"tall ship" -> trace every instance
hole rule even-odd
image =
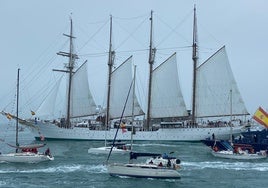
[[[69,37],[70,43],[69,52],[61,52],[57,54],[68,57],[69,61],[64,70],[57,70],[68,75],[66,96],[66,114],[60,117],[51,119],[41,117],[51,112],[53,108],[48,106],[55,105],[55,100],[56,90],[60,88],[56,84],[55,88],[36,112],[32,119],[20,122],[33,126],[32,130],[36,139],[44,138],[48,140],[113,140],[115,134],[118,126],[121,126],[122,130],[118,132],[117,139],[122,140],[129,140],[133,132],[133,140],[168,141],[199,141],[215,135],[219,139],[228,139],[231,134],[235,136],[240,134],[243,127],[243,121],[234,122],[235,117],[246,116],[248,113],[239,91],[230,66],[227,55],[225,45],[217,51],[202,64],[198,66],[197,22],[196,24],[196,10],[194,7],[194,20],[192,52],[193,68],[192,110],[187,110],[180,86],[178,73],[176,53],[173,54],[161,64],[154,68],[154,59],[156,51],[152,41],[153,13],[151,13],[150,24],[149,69],[149,81],[148,86],[147,109],[142,109],[132,85],[135,80],[132,58],[131,56],[123,62],[120,66],[113,70],[115,53],[112,44],[112,16],[110,19],[110,39],[108,63],[108,72],[107,97],[106,107],[102,111],[97,113],[97,106],[89,89],[87,70],[87,61],[75,70],[75,62],[78,57],[73,51],[73,28],[71,19],[70,35],[64,35]],[[93,117],[97,118],[81,122],[74,121],[75,119],[83,117]],[[124,116],[124,125],[118,125],[116,120]],[[144,117],[144,120],[134,121],[128,119],[132,117]],[[221,117],[231,117],[226,121],[216,121],[215,119]],[[213,119],[208,122],[207,118]],[[132,123],[134,128],[132,132]]]

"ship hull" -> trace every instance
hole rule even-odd
[[[230,127],[216,127],[198,128],[160,128],[155,131],[142,131],[136,130],[133,136],[133,140],[147,141],[145,140],[152,141],[198,141],[206,139],[211,138],[213,133],[218,139],[230,139]],[[84,127],[74,127],[69,129],[65,128],[61,128],[53,124],[38,123],[36,126],[37,128],[33,129],[34,135],[37,140],[40,140],[40,136],[44,136],[46,140],[108,140],[113,140],[116,133],[116,129],[104,130],[92,130],[88,128]],[[119,140],[129,140],[131,137],[131,131],[123,131],[119,129],[118,131],[117,138]],[[232,133],[235,137],[241,133],[241,127],[233,127]]]

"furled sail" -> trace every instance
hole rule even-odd
[[[116,69],[112,72],[111,77],[111,83],[110,104],[110,118],[117,118],[121,117],[124,106],[126,100],[127,100],[126,109],[125,107],[124,116],[132,116],[133,96],[133,88],[131,84],[133,80],[132,67],[132,56],[131,56],[123,63]],[[137,99],[136,94],[134,97],[134,114],[135,116],[144,114]],[[129,94],[128,101],[127,97],[130,87],[131,87],[131,90]]]
[[[219,50],[206,61],[197,68],[197,77],[196,100],[196,117],[214,117],[218,116],[241,115],[247,115],[248,113],[243,100],[240,94],[229,63],[225,47],[223,47]]]
[[[178,75],[177,63],[176,58],[176,53],[172,54],[166,61],[153,70],[152,79],[152,84],[151,107],[151,118],[172,117],[178,117],[187,116],[187,112],[185,102],[183,98],[180,86]]]
[[[87,64],[86,62],[80,66],[77,70],[72,77],[71,94],[71,99],[70,103],[71,107],[70,117],[78,117],[87,116],[91,115],[96,114],[96,105],[92,95],[90,91],[89,86],[87,70]]]

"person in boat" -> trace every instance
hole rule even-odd
[[[161,161],[158,166],[162,167],[163,165]]]
[[[213,146],[213,150],[216,152],[220,150],[218,148],[215,144],[215,146]]]
[[[168,159],[167,166],[167,167],[171,167],[171,163],[170,159]]]
[[[45,150],[45,155],[46,155],[50,156],[51,154],[50,153],[50,149],[48,147],[46,151]]]
[[[254,136],[254,142],[257,143],[258,141],[256,133]]]
[[[152,159],[149,163],[149,164],[153,164],[153,163]]]
[[[167,159],[168,157],[168,156],[165,152],[162,156],[163,159]]]
[[[212,136],[212,140],[215,140],[215,134],[213,132]]]
[[[33,153],[38,153],[37,148],[33,148],[29,151]]]
[[[28,152],[28,148],[24,148],[26,149],[22,149],[22,152]]]
[[[243,152],[241,148],[239,146],[237,149],[237,153],[240,154],[244,153]]]
[[[234,153],[238,153],[238,147],[234,147]]]

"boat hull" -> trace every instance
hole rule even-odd
[[[14,153],[4,154],[0,154],[0,162],[20,163],[37,163],[47,161],[54,160],[54,157],[51,157],[47,155],[36,153],[38,154],[26,152],[24,153]]]
[[[205,128],[201,127],[196,128],[161,128],[155,131],[142,131],[136,130],[133,136],[133,140],[147,141],[198,141],[206,139],[214,134],[219,139],[229,139],[230,135],[230,127],[207,127]],[[34,135],[37,140],[40,140],[40,133],[44,136],[46,140],[103,140],[113,140],[116,133],[116,129],[111,129],[107,131],[103,130],[92,130],[88,128],[84,127],[74,127],[70,129],[61,128],[53,124],[47,124],[40,122],[36,123],[37,128],[33,129]],[[122,132],[120,129],[117,135],[117,140],[129,140],[131,137],[131,131]],[[238,136],[241,132],[241,127],[233,127],[232,132],[234,136]]]
[[[88,153],[93,154],[109,154],[111,149],[111,147],[100,147],[96,148],[90,148],[88,149]],[[116,148],[115,147],[112,149],[112,153],[114,154],[118,153],[116,154],[126,154],[130,152],[129,150],[125,150]]]
[[[137,165],[131,164],[131,166],[130,166],[127,164],[113,164],[107,166],[108,171],[111,176],[124,176],[140,178],[172,178],[172,179],[176,178],[180,178],[180,175],[178,171],[174,169],[166,168],[159,168],[154,165]]]

